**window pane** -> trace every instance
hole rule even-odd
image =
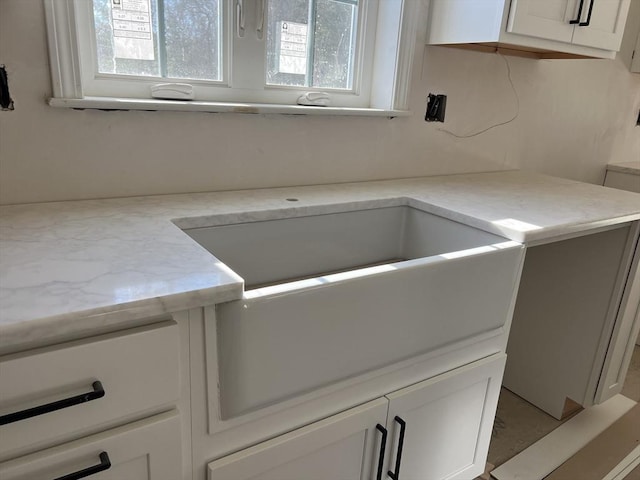
[[[221,64],[220,19],[219,0],[93,0],[98,66],[99,73],[192,79],[220,80],[222,71]]]
[[[309,0],[268,0],[267,23],[267,84],[298,86],[307,86],[308,56],[308,31],[307,26],[309,18],[309,10],[310,4]]]
[[[156,39],[158,34],[157,11],[157,2],[148,0],[93,0],[98,66],[98,72],[103,73],[149,76],[160,76],[160,64],[158,60],[158,51]]]
[[[266,80],[267,84],[274,85],[344,89],[353,89],[353,82],[358,10],[357,0],[270,0],[268,4],[267,25],[267,65]]]
[[[355,53],[357,12],[357,4],[330,0],[317,0],[316,11],[316,22],[314,52],[313,87],[348,89],[352,88],[353,62]]]
[[[166,30],[166,54],[167,76],[175,78],[221,80],[221,72],[219,56],[220,52],[220,44],[219,35],[220,29],[219,0],[164,0],[164,14]]]

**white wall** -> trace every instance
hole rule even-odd
[[[640,127],[634,127],[640,105],[640,75],[630,74],[621,62],[600,60],[536,60],[508,57],[519,102],[519,115],[515,121],[469,139],[456,139],[440,129],[467,134],[512,117],[516,111],[516,99],[509,84],[505,62],[501,56],[437,47],[420,48],[415,67],[411,106],[415,113],[411,118],[328,117],[190,113],[73,111],[48,107],[45,100],[51,93],[42,0],[0,0],[0,63],[6,64],[16,111],[0,113],[0,204],[72,199],[328,183],[515,168],[524,168],[600,184],[606,162],[640,159]],[[448,94],[446,123],[424,123],[425,100],[428,92]]]

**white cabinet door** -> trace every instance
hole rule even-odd
[[[574,26],[570,21],[577,18],[579,7],[579,0],[512,0],[507,32],[531,36],[568,43],[572,41]],[[588,1],[590,0],[583,0],[583,3]]]
[[[505,354],[497,354],[390,394],[363,405],[214,461],[208,464],[208,480],[371,480],[400,478],[408,480],[468,480],[483,473],[506,359]]]
[[[390,401],[388,417],[389,440],[386,445],[389,452],[389,470],[397,477],[408,480],[466,480],[474,478],[484,472],[486,460],[506,356],[499,355],[482,360],[388,395]],[[402,422],[406,425],[402,436]],[[402,456],[398,462],[398,453]]]
[[[49,480],[63,478],[67,475],[84,471],[86,475],[92,468],[95,473],[85,476],[93,480],[179,480],[182,475],[180,418],[176,410],[115,429],[12,460],[0,464],[0,479],[5,480]]]
[[[212,462],[208,464],[208,480],[325,480],[329,479],[350,480],[375,480],[382,440],[382,432],[375,427],[386,425],[388,400],[381,398],[273,439]]]
[[[578,25],[575,29],[572,43],[580,45],[605,49],[614,51],[618,51],[620,47],[626,19],[630,3],[630,0],[584,0],[584,13],[582,16],[585,24],[588,19],[589,25]],[[587,19],[590,8],[592,11],[590,17]]]

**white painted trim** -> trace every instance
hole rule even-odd
[[[81,98],[83,94],[82,90],[80,72],[73,0],[44,0],[45,18],[46,18],[49,55],[52,79],[53,93],[55,97]]]
[[[79,109],[121,110],[165,111],[187,111],[196,112],[272,114],[307,115],[373,116],[384,117],[412,116],[412,112],[407,110],[388,110],[373,108],[336,107],[320,107],[293,105],[250,103],[207,102],[203,101],[174,101],[170,100],[113,98],[109,97],[86,97],[84,98],[51,98],[48,102],[50,106]]]
[[[616,395],[605,403],[586,409],[490,473],[498,480],[539,480],[543,479],[615,422],[634,406],[636,402],[621,395]]]
[[[621,271],[626,273],[616,283],[614,294],[614,299],[606,318],[614,323],[612,335],[605,355],[604,362],[597,362],[597,365],[602,365],[601,372],[594,372],[592,376],[598,376],[598,383],[594,395],[594,403],[601,403],[622,391],[624,382],[640,327],[640,222],[636,222],[631,226],[623,258],[628,259],[621,264]]]
[[[397,109],[406,109],[408,104],[409,88],[411,84],[412,72],[412,67],[414,63],[414,57],[418,34],[418,26],[425,24],[424,11],[422,8],[422,2],[412,1],[402,1],[401,24],[399,28],[399,42],[397,62],[395,68],[395,76],[393,90],[392,108]]]
[[[92,47],[81,39],[93,36],[89,27],[91,12],[84,0],[43,0],[46,14],[49,49],[54,95],[50,105],[77,108],[263,113],[384,116],[391,117],[407,115],[406,107],[420,14],[422,7],[420,2],[404,0],[364,1],[360,13],[360,39],[365,45],[358,49],[356,61],[360,69],[354,82],[354,92],[330,91],[333,103],[340,106],[318,109],[292,105],[302,91],[310,90],[261,86],[262,80],[251,83],[252,88],[224,88],[220,82],[193,82],[196,96],[207,100],[188,104],[150,103],[149,85],[159,82],[158,78],[130,78],[95,75]],[[386,5],[388,1],[395,12],[394,18],[375,23],[377,5]],[[375,49],[383,50],[386,57],[379,68],[373,68]],[[265,49],[262,40],[249,50],[252,57]],[[225,63],[225,75],[233,77],[229,66]],[[123,102],[125,97],[132,97],[125,109]],[[249,61],[242,64],[262,64],[262,57],[259,62]],[[390,47],[384,40],[395,38]],[[232,77],[224,80],[235,86]],[[93,95],[85,98],[86,93]],[[77,102],[87,100],[84,104]]]
[[[601,480],[624,480],[630,472],[640,464],[640,445],[638,445],[613,469]]]

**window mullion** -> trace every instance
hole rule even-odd
[[[358,15],[352,15],[352,21],[351,32],[349,42],[349,50],[350,52],[355,50],[357,43],[357,39],[356,32],[360,33],[356,29],[359,22]],[[358,85],[356,85],[356,70],[359,70],[355,67],[358,63],[356,58],[352,59],[352,64],[349,69],[349,73],[348,84],[352,86],[355,91],[359,91]],[[353,10],[356,4],[351,4]]]
[[[313,84],[314,67],[315,45],[315,35],[317,12],[317,5],[316,0],[309,0],[309,8],[307,38],[307,69],[305,83],[306,87],[311,87]]]
[[[256,30],[257,22],[255,9],[251,8],[247,8],[245,12],[245,32],[243,37],[239,37],[235,29],[235,15],[237,15],[234,7],[230,13],[232,22],[234,28],[228,36],[231,42],[231,71],[230,82],[232,88],[245,89],[255,91],[263,91],[265,82],[265,58],[264,45],[266,40],[258,40]],[[252,3],[245,2],[245,8]],[[230,5],[234,4],[230,1]]]
[[[165,9],[164,0],[157,0],[158,31],[158,61],[160,73],[160,76],[164,78],[168,76],[167,71],[167,60],[166,37]]]

